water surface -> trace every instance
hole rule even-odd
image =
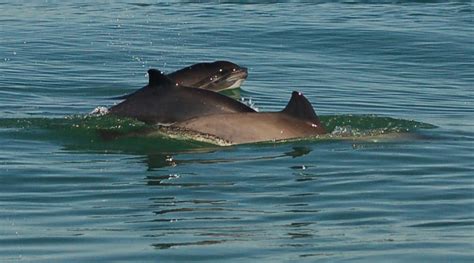
[[[471,1],[352,1],[309,3],[305,1],[226,1],[222,4],[192,1],[70,3],[43,1],[20,3],[8,1],[0,3],[0,261],[52,262],[157,261],[313,262],[317,261],[470,262],[474,260],[473,144],[474,134],[473,104],[474,62],[473,6]],[[394,127],[409,128],[411,136],[386,140],[323,140],[223,147],[158,138],[150,139],[138,138],[110,141],[97,139],[93,127],[100,126],[136,129],[141,124],[87,120],[81,118],[98,106],[111,106],[114,102],[108,99],[143,87],[147,81],[146,71],[151,67],[170,72],[195,62],[228,59],[249,68],[249,77],[240,91],[242,97],[252,100],[261,111],[277,111],[285,106],[293,90],[303,91],[327,125],[373,129]],[[412,126],[416,122],[435,126],[428,129]]]

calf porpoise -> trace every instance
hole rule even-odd
[[[216,61],[214,62],[208,62],[198,63],[178,70],[166,75],[170,80],[183,86],[202,89],[211,90],[217,92],[240,87],[246,79],[248,75],[247,69],[229,61]],[[126,99],[133,95],[141,90],[134,91],[136,92],[121,96],[112,98],[113,99]]]

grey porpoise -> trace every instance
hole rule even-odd
[[[175,82],[159,71],[155,69],[148,70],[149,78],[149,84],[127,97],[126,100],[110,108],[108,114],[117,116],[134,118],[141,121],[152,124],[168,124],[182,121],[196,117],[200,117],[213,114],[254,112],[256,111],[246,105],[226,96],[212,91],[187,87]]]

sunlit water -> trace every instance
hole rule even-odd
[[[317,261],[474,262],[474,238],[473,144],[474,134],[474,62],[473,5],[471,1],[388,1],[384,2],[310,3],[302,1],[225,1],[220,5],[195,1],[161,2],[68,3],[44,1],[25,3],[7,1],[0,4],[0,261],[52,262],[167,261],[313,262]],[[110,106],[116,103],[108,98],[127,93],[146,85],[146,70],[151,67],[170,72],[193,63],[222,59],[230,60],[249,68],[249,76],[239,94],[261,111],[276,111],[285,107],[293,89],[306,95],[329,130],[341,136],[326,139],[227,147],[164,138],[132,137],[105,139],[97,131],[105,129],[126,132],[144,128],[142,123],[86,115],[99,106]],[[384,138],[371,133],[398,135]]]

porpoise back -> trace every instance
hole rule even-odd
[[[189,119],[214,114],[256,112],[253,109],[233,99],[212,91],[187,87],[174,82],[161,72],[155,69],[148,70],[149,78],[149,84],[136,92],[128,96],[126,100],[114,106],[109,109],[109,114],[117,116],[134,118],[144,122],[153,124],[158,123],[165,124],[183,121]]]

